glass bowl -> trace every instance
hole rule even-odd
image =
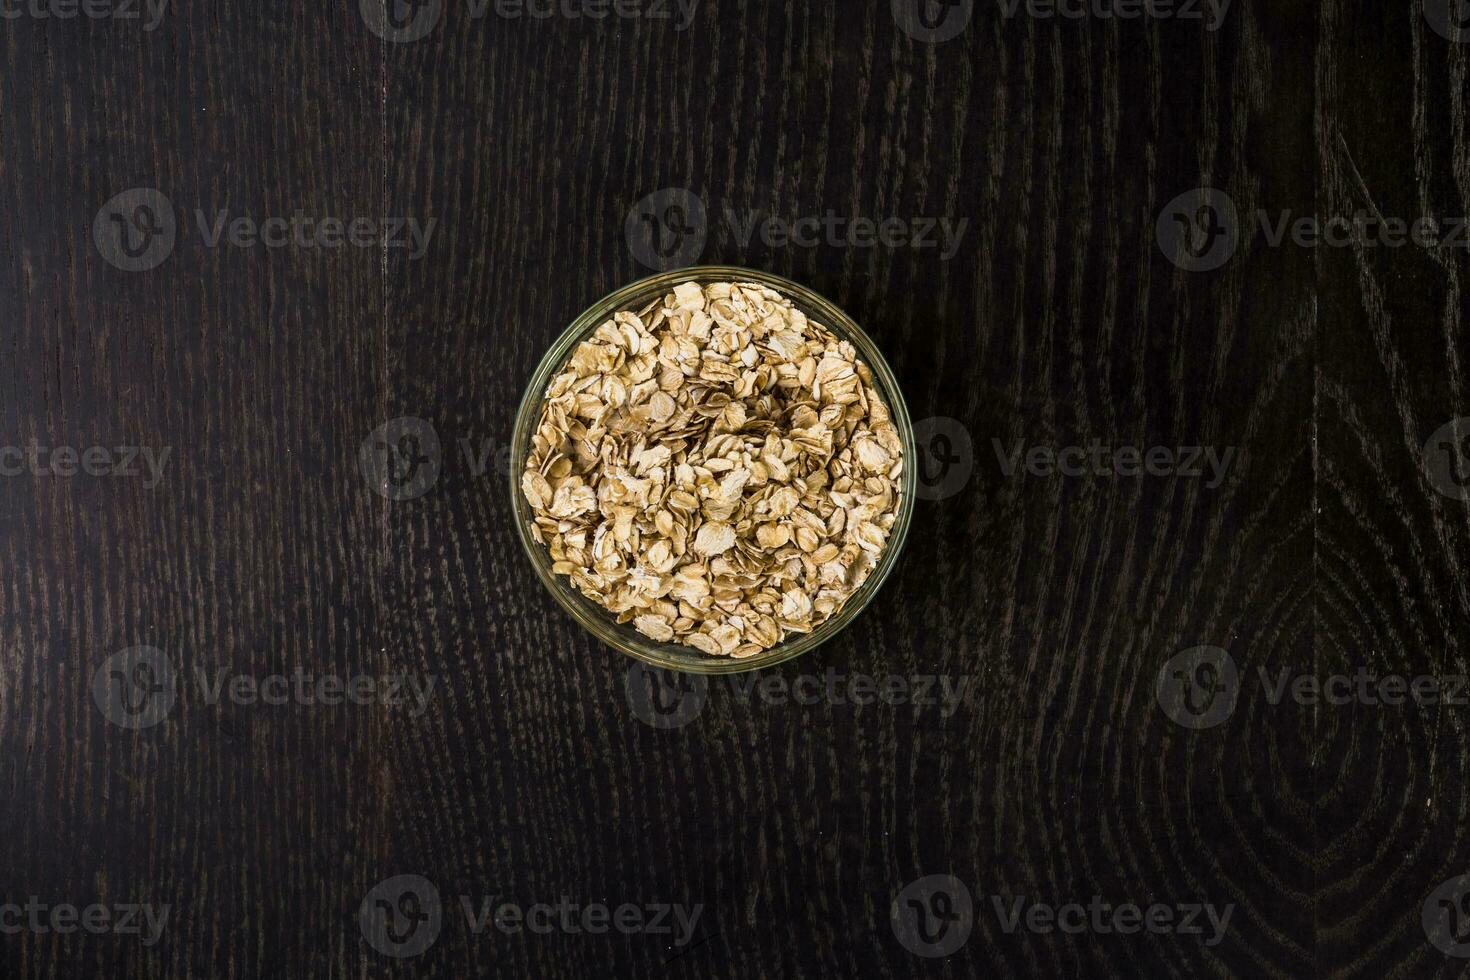
[[[777,665],[814,649],[837,635],[857,618],[892,572],[904,547],[914,507],[918,459],[912,424],[895,377],[871,339],[840,308],[806,287],[776,275],[734,266],[698,266],[665,272],[629,284],[599,300],[577,317],[545,354],[526,387],[517,412],[512,440],[509,490],[517,535],[538,577],[563,608],[603,643],[639,660],[661,668],[700,674],[731,674]],[[568,578],[553,574],[548,550],[531,537],[532,511],[519,486],[550,378],[564,365],[574,348],[620,309],[639,309],[685,282],[705,283],[720,281],[753,282],[778,291],[805,314],[851,344],[870,371],[875,389],[887,406],[902,443],[906,464],[901,475],[899,508],[884,551],[866,580],[834,615],[807,634],[793,634],[774,647],[740,660],[710,655],[692,647],[652,640],[581,594]]]

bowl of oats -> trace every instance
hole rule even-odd
[[[912,428],[898,385],[879,350],[855,322],[827,299],[783,277],[738,267],[706,266],[671,271],[632,283],[597,302],[571,324],[542,359],[521,400],[512,440],[511,494],[517,532],[539,578],[568,613],[607,645],[655,666],[697,673],[730,673],[778,664],[817,647],[853,623],[893,569],[903,548],[915,501],[916,453]]]

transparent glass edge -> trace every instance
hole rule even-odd
[[[562,332],[541,359],[523,391],[513,425],[508,486],[516,535],[537,576],[559,605],[602,644],[630,658],[664,669],[694,674],[719,675],[742,673],[779,665],[813,651],[839,635],[860,618],[898,564],[905,545],[915,506],[917,448],[904,394],[881,351],[856,321],[829,299],[813,290],[779,275],[739,266],[692,266],[647,276],[614,290],[583,310]],[[544,548],[529,535],[530,510],[520,491],[520,468],[528,452],[533,415],[538,411],[552,373],[565,362],[575,344],[602,321],[635,298],[656,289],[662,291],[686,281],[712,278],[757,282],[793,296],[800,303],[820,308],[858,347],[864,363],[878,379],[892,419],[903,443],[905,456],[897,521],[879,563],[837,614],[809,634],[784,641],[767,653],[741,659],[716,658],[672,644],[647,643],[634,646],[619,631],[628,628],[584,607],[587,600],[551,572],[541,553]]]

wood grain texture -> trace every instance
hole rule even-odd
[[[179,671],[357,671],[377,657],[375,584],[381,577],[376,515],[355,468],[355,449],[379,413],[383,353],[362,313],[380,306],[383,282],[378,254],[206,246],[192,212],[268,215],[376,213],[381,184],[381,123],[375,90],[358,82],[379,55],[361,34],[356,12],[214,3],[177,9],[146,35],[139,25],[85,20],[5,20],[3,90],[5,374],[0,402],[6,445],[173,447],[163,480],[148,490],[138,478],[23,476],[4,479],[3,704],[5,901],[171,903],[165,941],[145,949],[135,937],[19,933],[0,944],[5,973],[14,976],[179,976],[326,975],[347,957],[334,880],[375,851],[375,720],[365,713],[250,708],[185,696],[159,726],[133,733],[107,723],[89,695],[92,673],[115,651],[141,643],[163,650]],[[90,239],[94,214],[117,192],[155,186],[172,201],[180,230],[171,256],[150,272],[126,272],[105,263]]]
[[[1318,367],[1317,628],[1319,657],[1339,670],[1365,665],[1382,673],[1439,676],[1467,673],[1462,630],[1466,611],[1466,504],[1438,491],[1423,467],[1431,433],[1467,412],[1462,348],[1465,338],[1467,247],[1461,242],[1430,247],[1367,247],[1323,252],[1319,266],[1324,284]],[[1467,871],[1467,715],[1463,706],[1435,705],[1327,718],[1319,731],[1323,787],[1367,785],[1373,792],[1323,794],[1319,855],[1321,963],[1344,976],[1463,976],[1465,964],[1417,941],[1418,908],[1438,885]],[[1318,59],[1319,205],[1333,213],[1449,221],[1470,212],[1470,174],[1464,154],[1467,47],[1439,36],[1425,20],[1333,3],[1320,11],[1324,34],[1332,38]]]
[[[87,20],[8,20],[0,37],[0,299],[5,305],[0,444],[173,446],[165,480],[1,477],[0,901],[171,903],[163,939],[26,932],[0,936],[0,968],[14,976],[1247,977],[1459,975],[1419,923],[1428,894],[1467,867],[1464,709],[1271,704],[1258,673],[1463,673],[1465,510],[1423,475],[1424,440],[1466,409],[1461,358],[1466,250],[1273,247],[1251,215],[1464,213],[1466,47],[1432,32],[1417,3],[1234,3],[1217,32],[1196,21],[1014,19],[982,1],[958,38],[929,45],[900,31],[888,4],[698,4],[690,30],[657,18],[511,18],[449,2],[423,39],[398,43],[373,34],[354,3],[311,7],[218,0],[171,11],[153,33]],[[768,703],[713,681],[700,716],[674,731],[644,725],[625,695],[629,662],[593,641],[540,587],[519,549],[500,465],[525,380],[563,327],[596,298],[646,273],[625,232],[630,207],[663,188],[689,189],[709,214],[700,260],[758,267],[805,282],[850,312],[887,354],[914,418],[949,417],[970,438],[972,474],[952,496],[919,502],[903,564],[854,627],[777,675],[939,676],[971,686],[960,708]],[[180,670],[434,676],[435,695],[422,715],[382,706],[209,704],[190,687],[162,724],[135,733],[107,723],[90,696],[92,673],[117,649],[155,645]],[[690,943],[659,935],[474,933],[458,900],[704,905]],[[193,212],[433,219],[427,249],[206,246]],[[1006,931],[991,900],[1233,905],[1224,937]],[[1006,474],[996,447],[1088,445],[1234,448],[1226,479]],[[179,241],[159,268],[129,274],[106,263],[90,240],[93,217],[111,196],[139,185],[160,188],[180,215]],[[965,220],[956,250],[741,240],[749,217]],[[1236,253],[1216,271],[1181,271],[1159,249],[1154,221],[1169,200],[1199,186],[1224,190],[1243,219]],[[977,903],[970,940],[946,959],[916,957],[893,933],[889,906],[909,881],[946,872],[966,882]],[[1171,721],[1154,697],[1159,670],[1182,649],[1225,647],[1244,678],[1237,708],[1222,725],[1194,732]],[[433,881],[445,906],[437,941],[411,960],[383,957],[359,930],[358,906],[377,882],[405,873]],[[359,448],[378,426],[400,416],[425,420],[442,444],[437,480],[414,499],[384,500],[359,471]]]

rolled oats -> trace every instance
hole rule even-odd
[[[901,439],[855,349],[768,287],[747,283],[685,283],[643,309],[619,311],[576,348],[549,385],[520,485],[534,516],[530,533],[548,549],[554,573],[567,576],[585,595],[654,641],[683,643],[714,656],[747,657],[778,644],[790,634],[809,632],[834,614],[876,566],[898,514],[903,457]]]

